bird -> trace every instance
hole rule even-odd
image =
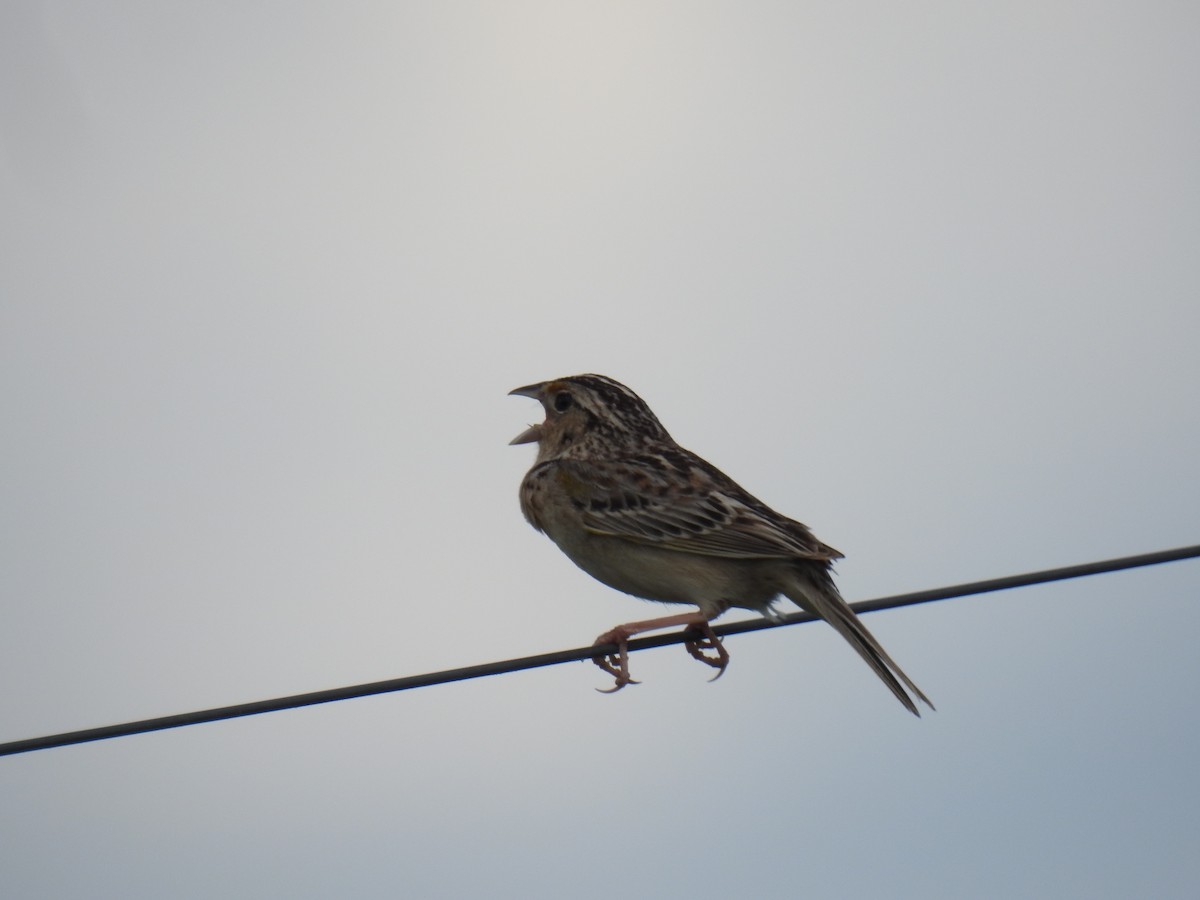
[[[646,600],[695,606],[695,611],[618,625],[595,639],[594,647],[616,647],[616,653],[600,650],[592,660],[615,680],[609,694],[637,682],[630,678],[627,641],[645,631],[685,626],[685,647],[693,657],[718,670],[711,681],[723,675],[731,657],[709,623],[733,607],[777,618],[774,606],[780,595],[831,625],[861,656],[907,710],[920,716],[914,697],[933,709],[933,705],[892,659],[842,597],[832,577],[832,563],[844,555],[816,538],[808,527],[773,510],[711,464],[676,443],[647,404],[633,390],[606,375],[582,374],[518,387],[509,393],[539,401],[546,418],[515,437],[510,445],[537,443],[537,457],[519,486],[521,512],[532,527],[548,536],[578,567],[609,587]]]

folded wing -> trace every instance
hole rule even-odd
[[[575,503],[581,506],[585,528],[593,533],[651,544],[668,550],[720,557],[748,559],[793,558],[828,561],[842,557],[840,553],[816,539],[806,526],[771,512],[719,472],[704,464],[690,466],[681,482],[678,470],[667,477],[660,466],[627,459],[611,462],[561,461]],[[678,486],[688,484],[682,492]]]

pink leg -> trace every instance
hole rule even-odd
[[[629,676],[627,642],[632,636],[648,631],[680,625],[697,628],[704,634],[702,641],[688,640],[685,645],[691,655],[720,670],[712,680],[716,680],[724,672],[729,660],[729,655],[711,628],[708,618],[702,613],[698,612],[674,615],[620,625],[598,637],[594,644],[617,644],[618,650],[616,654],[595,656],[593,660],[600,668],[615,678],[615,687],[600,692],[612,693],[635,681]],[[716,650],[716,658],[707,657],[704,650]]]

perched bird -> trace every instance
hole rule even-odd
[[[596,645],[617,644],[617,654],[596,656],[594,662],[616,679],[612,692],[634,682],[629,676],[627,640],[644,631],[680,625],[695,633],[685,644],[690,654],[724,673],[730,657],[709,623],[731,607],[745,608],[769,616],[780,593],[834,627],[856,650],[910,712],[920,715],[911,694],[933,709],[932,704],[896,664],[842,598],[831,576],[831,563],[843,554],[818,540],[806,526],[775,512],[706,461],[676,444],[643,399],[621,383],[601,375],[585,374],[524,386],[509,392],[540,401],[547,417],[513,439],[512,444],[538,443],[537,459],[520,486],[520,507],[531,525],[551,538],[574,563],[604,584],[646,600],[695,605],[699,611],[620,625],[597,638]]]

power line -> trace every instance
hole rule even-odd
[[[9,755],[296,708],[483,677],[589,659],[600,653],[616,652],[615,645],[584,647],[363,684],[40,737],[0,744],[0,756]],[[863,613],[1098,574],[1200,557],[1200,544],[1168,550],[980,581],[875,599],[852,604],[854,611]],[[721,637],[813,621],[817,618],[802,611],[772,620],[763,618],[715,626],[714,631]],[[683,642],[685,631],[635,639],[628,643],[629,653]]]

